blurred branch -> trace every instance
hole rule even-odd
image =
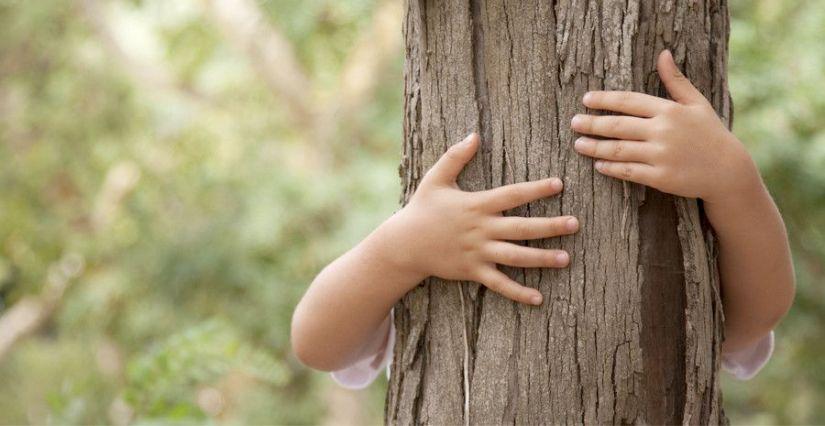
[[[136,86],[143,88],[148,94],[170,93],[187,102],[202,106],[208,106],[207,96],[179,82],[174,75],[163,63],[159,63],[147,61],[131,53],[119,43],[110,24],[111,19],[105,5],[98,0],[77,0],[78,6],[77,10],[81,13],[83,19],[88,22],[93,32],[109,55],[116,59],[122,70],[132,79]]]
[[[356,43],[347,56],[340,76],[339,93],[324,110],[316,125],[316,138],[329,146],[335,145],[335,141],[344,141],[349,151],[364,138],[361,134],[362,127],[354,115],[375,98],[375,90],[379,81],[378,75],[401,46],[401,32],[398,26],[402,19],[402,3],[396,0],[382,0],[379,4],[368,27],[361,32]],[[344,130],[342,124],[350,125],[346,134],[335,134]]]
[[[359,137],[360,127],[355,120],[355,113],[374,98],[380,72],[401,46],[401,33],[398,27],[402,17],[402,3],[397,0],[380,0],[369,24],[362,32],[346,58],[339,79],[339,93],[326,105],[316,106],[311,103],[312,86],[307,75],[300,67],[291,44],[267,19],[254,0],[204,0],[211,18],[230,43],[245,54],[253,67],[275,95],[284,100],[298,131],[307,131],[307,137],[313,141],[309,149],[308,157],[309,164],[323,169],[331,163],[335,153],[330,147],[334,147],[337,141],[345,141],[348,149],[363,138]],[[347,134],[341,134],[343,124],[348,124]]]
[[[106,229],[116,215],[117,211],[126,195],[134,189],[140,178],[141,173],[139,167],[132,162],[126,161],[122,161],[111,167],[107,173],[102,187],[97,196],[94,209],[91,216],[91,224],[94,233]]]
[[[60,303],[66,290],[72,282],[84,269],[84,260],[79,254],[69,253],[49,267],[48,280],[45,287],[38,296],[28,296],[21,299],[0,317],[0,363],[17,342],[38,330],[52,314]]]
[[[301,68],[290,43],[272,24],[268,23],[265,17],[254,0],[205,0],[209,14],[218,28],[235,48],[243,52],[249,59],[252,66],[275,95],[284,100],[293,119],[300,127],[311,126],[314,109],[308,100],[312,94],[309,79]]]
[[[401,32],[399,26],[402,19],[402,5],[400,1],[394,0],[385,0],[380,2],[377,9],[374,13],[369,27],[362,32],[353,48],[348,55],[341,74],[340,87],[340,96],[334,97],[339,101],[338,109],[344,113],[356,110],[371,100],[378,82],[378,72],[385,67],[388,61],[401,46]]]

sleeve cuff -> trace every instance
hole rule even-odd
[[[722,368],[740,380],[748,380],[752,378],[761,370],[771,357],[774,349],[774,331],[772,331],[750,346],[740,350],[722,355]]]
[[[390,315],[390,322],[384,344],[374,356],[369,356],[356,362],[349,366],[330,372],[331,376],[334,381],[343,387],[350,389],[361,389],[365,388],[374,381],[384,368],[387,367],[387,374],[389,378],[389,362],[392,357],[395,339],[395,329],[392,315]]]
[[[392,357],[395,339],[395,329],[392,315],[390,315],[390,324],[385,342],[376,356],[369,356],[349,366],[330,373],[333,380],[341,386],[351,389],[363,389],[373,382],[382,370],[386,369],[387,378],[390,374],[389,364]],[[722,369],[728,372],[740,380],[750,380],[764,367],[771,357],[774,349],[775,341],[774,331],[772,331],[750,346],[735,352],[722,354]]]

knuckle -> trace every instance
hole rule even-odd
[[[555,218],[548,220],[544,227],[546,230],[545,234],[551,236],[558,235],[562,233],[564,229],[564,223],[563,219],[559,218]]]
[[[622,177],[626,179],[633,177],[634,173],[632,166],[627,164],[625,164],[620,167],[620,172]]]
[[[480,248],[480,253],[485,259],[487,261],[495,263],[498,258],[499,253],[496,249],[495,245],[490,242],[485,242],[487,243],[482,244]]]
[[[662,113],[667,116],[676,115],[680,113],[680,111],[681,105],[675,102],[665,104],[662,108]]]
[[[609,118],[605,118],[604,125],[605,123],[605,129],[611,133],[615,132],[620,129],[621,125],[621,121],[617,118],[613,117],[607,117]]]
[[[670,171],[666,168],[657,168],[651,172],[651,179],[655,182],[662,182],[670,179]]]
[[[604,144],[603,142],[596,142],[592,144],[592,148],[590,148],[590,152],[591,152],[593,156],[601,158],[605,156],[606,154]]]
[[[615,142],[613,145],[613,149],[612,156],[617,159],[618,159],[622,158],[624,146],[624,142]]]
[[[525,252],[523,257],[525,262],[532,264],[542,264],[545,260],[544,254],[541,249],[529,249],[529,251]]]
[[[653,133],[658,136],[665,136],[671,133],[672,129],[672,124],[671,126],[670,120],[658,120],[653,126]]]
[[[514,250],[507,250],[502,252],[502,256],[504,261],[509,264],[511,264],[517,262],[521,259],[521,255],[518,251]]]
[[[593,128],[593,121],[592,116],[588,115],[581,115],[579,119],[578,126],[578,127],[582,129],[582,132],[587,133],[591,132]]]
[[[665,158],[667,158],[668,154],[668,150],[667,146],[661,144],[655,143],[653,147],[652,145],[649,150],[651,159],[655,161],[659,161]]]
[[[592,119],[588,124],[588,133],[597,133],[606,127],[605,118],[601,116],[597,116],[592,118]]]
[[[622,92],[618,94],[617,93],[616,99],[615,101],[618,106],[624,107],[628,105],[631,101],[631,97],[630,93],[626,92]]]
[[[506,259],[506,253],[502,250],[500,246],[496,246],[495,244],[488,244],[487,248],[485,251],[486,256],[495,263],[503,263]]]
[[[470,193],[464,202],[464,206],[467,212],[474,217],[478,217],[484,210],[485,204],[484,200],[476,194]]]

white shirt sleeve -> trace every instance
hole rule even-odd
[[[391,310],[389,321],[390,324],[388,328],[384,343],[375,354],[369,354],[365,357],[348,366],[330,373],[334,381],[344,387],[350,389],[363,389],[373,382],[381,371],[385,366],[389,378],[391,362],[395,340],[395,328],[393,315]]]
[[[752,378],[761,370],[771,357],[774,349],[774,332],[772,331],[750,346],[734,352],[722,354],[722,368],[730,373],[739,380],[748,380]]]
[[[331,372],[332,379],[345,388],[354,389],[363,389],[373,382],[385,367],[388,379],[390,374],[390,366],[392,358],[396,331],[391,310],[390,317],[390,323],[384,345],[379,348],[379,353],[369,354],[364,358],[347,367]],[[752,378],[761,370],[771,357],[774,347],[774,332],[772,331],[750,346],[735,352],[722,354],[722,369],[728,372],[740,380],[748,380]]]

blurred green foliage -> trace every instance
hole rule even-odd
[[[33,337],[22,339],[0,362],[0,423],[149,423],[164,422],[320,423],[335,413],[342,398],[325,374],[306,371],[289,355],[289,324],[292,308],[316,272],[397,209],[402,106],[402,51],[398,46],[377,66],[372,88],[347,118],[319,132],[298,128],[289,120],[289,105],[266,84],[249,53],[231,40],[208,9],[211,1],[186,0],[38,1],[0,1],[0,208],[0,314],[27,296],[39,296],[63,276],[68,286],[58,307]],[[825,265],[825,105],[822,88],[825,83],[825,4],[814,1],[736,1],[732,5],[730,77],[735,103],[735,130],[752,151],[788,222],[799,279],[798,303],[779,330],[775,358],[753,382],[725,381],[726,410],[736,423],[813,423],[825,418],[825,354],[823,290],[818,285]],[[377,1],[269,0],[256,2],[267,25],[282,31],[312,86],[307,98],[312,106],[336,100],[349,55],[371,23]],[[384,386],[380,383],[350,397],[361,406],[360,421],[377,423],[382,418]],[[318,154],[329,147],[333,158]]]
[[[821,47],[825,39],[825,3],[817,1],[739,1],[732,2],[732,31],[730,39],[730,84],[734,102],[734,131],[746,144],[759,165],[764,178],[784,217],[789,233],[797,276],[797,296],[794,307],[777,330],[777,346],[772,360],[756,378],[748,382],[725,381],[725,398],[727,411],[734,421],[750,424],[815,424],[825,422],[825,330],[825,288],[821,285],[825,272],[825,118],[825,51]]]
[[[0,423],[67,423],[201,421],[210,418],[197,399],[204,388],[215,389],[225,398],[215,419],[248,423],[317,423],[325,417],[324,392],[331,386],[326,375],[308,372],[289,355],[289,322],[294,305],[317,270],[396,209],[398,189],[397,168],[401,110],[401,57],[396,53],[382,70],[376,89],[381,106],[359,113],[365,127],[349,159],[328,168],[313,167],[312,142],[284,121],[280,99],[264,85],[241,50],[227,44],[200,1],[100,1],[111,24],[111,35],[97,31],[81,2],[50,1],[0,1],[0,184],[0,306],[9,308],[26,295],[40,294],[51,270],[66,256],[81,256],[85,268],[70,285],[60,307],[35,338],[23,339],[0,364]],[[330,76],[342,67],[343,52],[369,20],[373,2],[262,2],[266,16],[296,43],[301,63],[312,78],[316,98],[335,96],[336,81]],[[110,35],[131,59],[168,67],[174,87],[154,83],[151,73],[125,62],[106,42]],[[383,402],[373,397],[367,405],[369,420],[381,419]]]

